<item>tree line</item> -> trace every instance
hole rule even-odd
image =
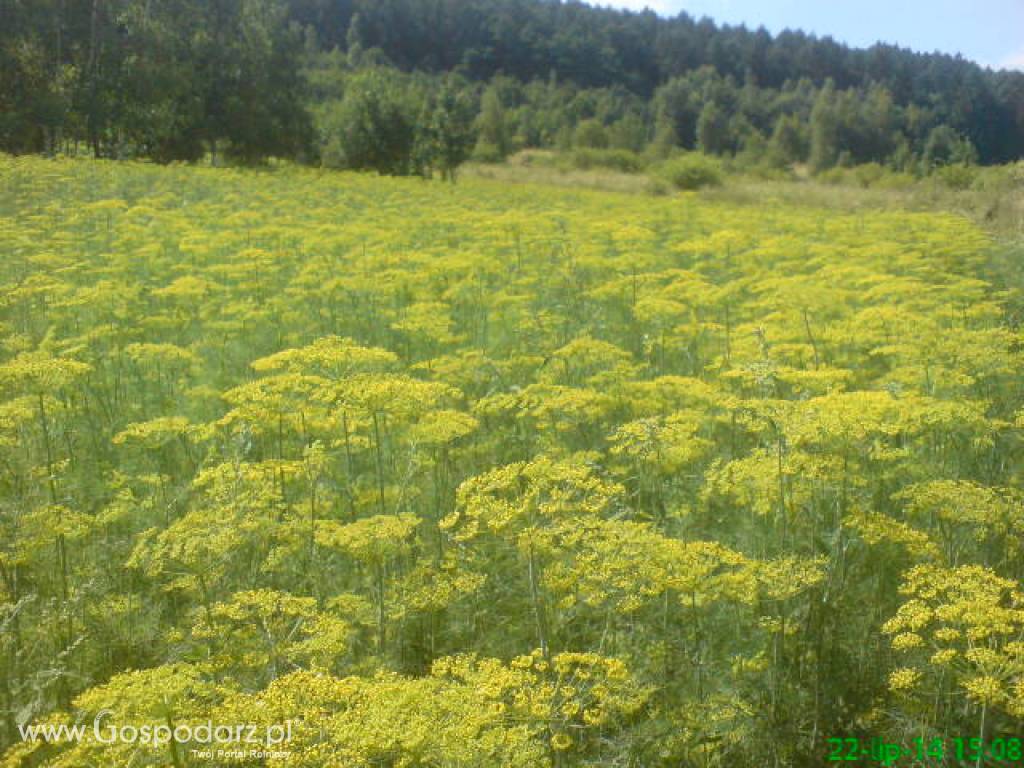
[[[680,15],[674,18],[544,0],[172,0],[46,0],[5,3],[0,9],[0,149],[13,153],[85,151],[104,157],[143,156],[162,162],[203,158],[249,163],[276,157],[398,174],[438,172],[447,178],[472,151],[486,161],[527,147],[578,147],[668,153],[679,147],[778,165],[807,161],[816,170],[871,161],[921,173],[948,162],[1001,163],[1024,157],[1024,73],[986,70],[958,56],[919,54],[884,44],[861,50],[800,32],[769,33]]]

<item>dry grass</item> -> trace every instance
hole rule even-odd
[[[649,194],[656,191],[656,184],[643,174],[629,174],[608,170],[565,170],[554,167],[519,164],[472,164],[465,165],[461,173],[468,177],[486,179],[509,184],[542,184],[554,186],[596,189],[629,194]]]
[[[703,189],[698,193],[704,198],[739,204],[759,205],[776,203],[859,212],[878,210],[948,211],[970,217],[1001,240],[1024,242],[1024,187],[1010,191],[977,189],[955,190],[929,180],[897,188],[863,187],[847,184],[829,184],[816,181],[802,173],[792,180],[767,180],[742,176],[728,176],[723,186]],[[469,163],[462,172],[468,177],[487,179],[508,184],[534,184],[595,189],[628,194],[663,194],[668,191],[665,184],[642,174],[630,174],[607,170],[568,170],[556,167],[546,158],[538,158],[539,162],[512,162],[497,165]]]
[[[1001,239],[1024,239],[1024,188],[1009,193],[981,190],[953,190],[927,181],[901,188],[865,188],[848,185],[831,185],[809,180],[786,182],[737,179],[733,178],[720,188],[701,191],[703,197],[739,203],[762,204],[769,201],[797,205],[861,212],[876,210],[948,211],[969,217]]]

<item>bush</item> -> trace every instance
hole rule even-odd
[[[790,167],[779,167],[766,160],[755,162],[746,162],[738,156],[726,165],[726,170],[730,173],[742,175],[755,179],[767,181],[791,181],[796,177]]]
[[[575,146],[580,148],[605,149],[609,146],[609,141],[607,132],[603,125],[598,121],[594,119],[588,119],[580,122],[575,129],[573,142]]]
[[[665,180],[658,178],[650,178],[645,190],[649,195],[656,196],[664,196],[670,193],[671,188]]]
[[[871,162],[856,167],[852,169],[852,174],[857,184],[863,188],[867,188],[875,186],[885,175],[886,169],[877,162]]]
[[[571,166],[580,170],[588,170],[594,168],[605,168],[625,173],[638,173],[644,170],[645,164],[642,157],[638,154],[629,150],[615,149],[599,149],[586,148],[573,151],[570,157]]]
[[[698,153],[691,153],[668,160],[660,169],[660,175],[676,188],[683,190],[692,190],[708,186],[716,186],[722,184],[722,171],[721,164],[713,158]]]
[[[816,174],[816,179],[822,183],[832,185],[841,185],[846,181],[847,175],[847,171],[840,167],[834,167],[829,169],[821,171]]]
[[[917,178],[913,175],[909,173],[891,170],[887,169],[873,184],[876,189],[896,190],[907,189],[912,187],[917,184]]]
[[[481,140],[477,142],[471,157],[474,161],[481,163],[500,163],[504,160],[504,156],[499,147],[495,144]]]
[[[936,168],[933,174],[936,179],[948,188],[959,191],[968,189],[974,181],[977,172],[975,168],[970,166],[957,164]]]
[[[991,166],[975,168],[976,174],[971,186],[974,191],[989,192],[1004,194],[1012,194],[1016,192],[1024,191],[1024,160],[1019,162],[998,166]]]

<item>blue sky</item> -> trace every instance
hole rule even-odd
[[[752,29],[762,25],[774,33],[786,28],[800,29],[861,47],[881,41],[924,52],[958,53],[985,66],[1024,69],[1024,0],[590,0],[596,4],[639,10],[648,7],[662,15],[673,16],[682,10],[697,18],[706,15],[718,22],[733,24],[744,23]]]

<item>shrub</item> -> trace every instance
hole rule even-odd
[[[698,153],[692,153],[676,157],[666,162],[660,169],[660,175],[676,188],[683,190],[692,190],[708,186],[716,186],[722,184],[722,171],[721,164],[713,158]]]
[[[667,182],[659,178],[650,178],[646,187],[645,191],[649,194],[657,197],[664,196],[670,193],[671,188]]]
[[[881,189],[896,190],[912,188],[918,181],[913,174],[898,171],[886,170],[873,184],[874,188]]]
[[[839,185],[845,183],[847,176],[847,171],[840,167],[835,167],[819,172],[816,176],[817,180],[825,184],[834,185]]]
[[[499,147],[495,144],[481,140],[477,143],[472,155],[473,160],[480,163],[500,163],[505,159]]]
[[[951,189],[958,190],[965,190],[969,188],[974,181],[977,172],[975,168],[970,166],[957,164],[936,168],[933,175],[941,183]]]
[[[638,154],[629,150],[615,149],[600,149],[584,148],[573,151],[570,157],[571,166],[580,170],[588,170],[594,168],[605,168],[625,173],[638,173],[644,170],[645,164],[642,157]]]
[[[1011,194],[1017,191],[1024,191],[1024,162],[1019,162],[1012,164],[974,168],[976,175],[972,182],[972,189],[977,191],[992,192],[1007,194]]]
[[[863,188],[873,187],[883,178],[886,172],[885,168],[876,162],[871,162],[856,167],[852,169],[852,174],[857,184]]]
[[[744,175],[754,179],[769,181],[790,181],[796,178],[791,168],[775,166],[766,161],[743,163],[737,157],[727,169],[731,172]]]
[[[598,121],[594,119],[588,119],[580,122],[575,129],[573,142],[575,146],[581,148],[604,149],[608,148],[609,142],[607,132],[603,125]]]

